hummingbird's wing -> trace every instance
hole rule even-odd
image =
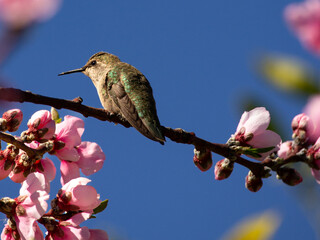
[[[108,92],[113,101],[119,108],[123,115],[129,123],[145,136],[153,140],[163,143],[165,140],[162,133],[160,123],[157,115],[155,103],[152,92],[151,86],[145,76],[131,65],[121,62],[114,68],[108,72],[107,77]]]

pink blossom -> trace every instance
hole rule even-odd
[[[56,134],[56,141],[63,142],[64,144],[64,148],[55,150],[55,153],[61,161],[61,167],[60,165],[61,175],[61,181],[62,185],[63,185],[72,179],[80,176],[80,168],[85,175],[90,175],[98,171],[102,168],[105,159],[105,155],[102,151],[99,145],[93,142],[81,142],[81,137],[84,131],[84,123],[81,119],[74,117],[70,116],[66,116],[63,122],[57,125]]]
[[[46,183],[44,175],[40,173],[31,173],[23,183],[20,190],[20,196],[15,199],[17,205],[15,209],[15,213],[14,217],[21,239],[35,239],[35,236],[39,234],[37,225],[36,220],[40,218],[44,214],[46,210],[48,205],[46,201],[49,199],[49,196],[45,189],[47,188],[47,183]]]
[[[13,240],[17,239],[18,234],[19,234],[17,230],[16,229],[12,229],[9,225],[10,224],[5,224],[5,228],[4,226],[2,233],[1,234],[1,240]]]
[[[25,180],[29,173],[31,168],[38,172],[43,173],[46,178],[46,181],[50,182],[55,178],[56,170],[56,169],[52,161],[48,158],[38,160],[31,166],[24,166],[23,159],[24,156],[27,156],[26,153],[21,150],[19,154],[15,159],[16,165],[14,170],[10,172],[9,176],[11,180],[17,183],[21,183]],[[33,143],[27,144],[25,145],[27,145],[31,148],[36,149],[39,147],[39,143],[35,141],[31,142]]]
[[[10,161],[10,159],[8,159],[9,155],[11,151],[10,149],[7,149],[3,151],[0,150],[0,159],[1,157],[0,164],[0,180],[1,180],[9,176],[10,173],[13,168],[13,165],[14,161]]]
[[[305,0],[304,2],[298,3],[294,3],[287,6],[284,12],[285,18],[288,24],[304,46],[314,53],[320,55],[320,0]]]
[[[1,234],[1,240],[12,240],[21,239],[25,239],[25,237],[23,235],[20,239],[18,236],[20,236],[18,231],[14,225],[14,229],[13,229],[8,225],[10,224],[7,223],[4,228]],[[35,233],[34,236],[33,240],[44,240],[44,237],[42,232],[37,223],[38,222],[34,222],[33,226],[32,228]]]
[[[311,97],[310,97],[303,111],[310,119],[311,122],[312,120],[313,126],[313,131],[308,131],[310,132],[308,135],[310,144],[311,143],[315,143],[320,136],[320,107],[319,109],[320,103],[320,95],[316,95]]]
[[[109,238],[108,239],[108,235],[104,230],[96,229],[89,229],[90,235],[90,240],[98,240],[96,239],[103,240],[108,240]]]
[[[320,169],[320,137],[319,137],[315,144],[311,147],[309,148],[307,153],[307,157],[312,160],[316,168],[311,168],[311,172],[314,177],[319,185],[320,183],[320,170],[317,170]],[[316,169],[317,167],[318,169]]]
[[[74,226],[78,226],[79,225],[90,218],[92,214],[92,211],[83,211],[85,212],[81,212],[76,214],[72,217],[65,222],[67,222]]]
[[[107,240],[109,239],[107,234],[105,231],[98,229],[89,229],[86,227],[80,227],[79,225],[84,221],[90,218],[91,214],[91,213],[86,212],[82,212],[75,215],[71,218],[69,220],[60,222],[59,225],[60,230],[62,230],[63,234],[63,236],[59,236],[53,231],[49,233],[49,236],[53,236],[53,239],[58,240],[71,240],[75,239],[92,240]]]
[[[79,155],[79,160],[74,162],[66,161],[61,160],[60,172],[61,170],[61,180],[62,186],[69,181],[74,178],[80,177],[80,170],[87,176],[99,171],[102,167],[105,159],[105,155],[100,147],[97,143],[91,142],[83,142],[76,148]]]
[[[36,168],[37,171],[44,174],[46,180],[50,182],[54,180],[56,173],[56,169],[54,164],[52,160],[48,158],[45,158],[40,160],[40,163],[42,167],[42,170],[38,165]]]
[[[65,144],[63,148],[55,151],[56,156],[61,160],[76,161],[78,161],[80,157],[78,152],[75,147],[79,146],[81,143],[81,137],[84,131],[84,121],[79,118],[71,116],[70,117],[69,115],[64,117],[64,121],[59,124],[57,124],[56,129],[56,141],[60,141],[64,143]]]
[[[11,171],[9,175],[9,177],[13,182],[18,183],[22,183],[26,178],[25,174],[24,176],[24,171],[17,172]]]
[[[37,21],[45,20],[49,18],[54,15],[58,8],[60,4],[60,0],[0,0],[0,15],[1,19],[9,25],[15,27],[24,27],[33,23]]]
[[[58,240],[67,240],[80,239],[87,240],[91,239],[90,236],[90,232],[88,228],[86,227],[80,227],[79,225],[84,221],[88,219],[89,219],[92,214],[93,213],[84,212],[82,212],[75,215],[71,218],[66,221],[63,221],[59,223],[59,227],[61,231],[55,231],[49,232],[49,234],[48,235],[53,237],[53,239]],[[59,232],[63,231],[63,234]],[[61,234],[59,236],[57,233]],[[97,240],[101,238],[96,238]]]
[[[270,115],[268,111],[263,107],[259,107],[247,112],[243,113],[234,136],[235,140],[239,141],[241,146],[250,146],[256,148],[262,148],[275,147],[268,152],[261,154],[263,158],[269,155],[270,153],[279,150],[278,145],[280,144],[281,140],[280,136],[276,133],[266,129],[269,125],[270,121]]]
[[[45,110],[40,110],[33,114],[28,122],[27,127],[28,125],[28,133],[32,132],[33,133],[41,139],[50,139],[52,138],[54,133],[55,133],[55,121],[51,119],[51,114],[49,111]]]
[[[7,124],[7,129],[10,133],[11,132],[17,131],[23,119],[23,114],[21,110],[19,109],[12,109],[7,111],[3,114],[2,118],[6,120]]]
[[[78,177],[78,178],[73,179],[68,182],[61,188],[61,192],[59,194],[60,199],[63,199],[64,204],[72,205],[76,206],[81,210],[85,211],[92,210],[98,206],[101,202],[100,197],[95,188],[91,186],[89,186],[85,185],[91,181],[91,180],[82,177]],[[64,200],[67,199],[68,201]]]
[[[66,226],[62,226],[61,228],[63,231],[64,233],[64,237],[60,240],[67,240],[80,239],[87,240],[85,239],[90,239],[90,233],[88,228],[87,227],[83,227],[67,225]],[[59,239],[58,237],[57,240]]]
[[[82,173],[87,176],[92,174],[95,173],[101,169],[105,160],[105,155],[100,147],[97,143],[93,142],[82,142],[77,148],[80,157],[78,162],[77,163],[81,169]]]
[[[81,177],[80,176],[80,172],[79,167],[77,163],[78,162],[71,162],[62,160],[61,163],[60,167],[61,175],[61,184],[64,185],[71,180],[75,178]]]

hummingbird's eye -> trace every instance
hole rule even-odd
[[[97,62],[95,60],[90,63],[91,65],[92,66],[96,65]]]

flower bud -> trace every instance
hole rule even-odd
[[[308,163],[311,168],[314,168],[318,170],[320,169],[320,137],[319,137],[316,143],[307,150],[306,157],[308,159]]]
[[[206,171],[210,169],[213,163],[212,162],[212,154],[210,150],[208,149],[201,149],[199,150],[195,148],[194,151],[194,155],[193,160],[195,165],[202,171]]]
[[[305,143],[308,139],[308,134],[309,136],[312,132],[314,127],[309,117],[303,113],[298,115],[293,118],[291,126],[292,126],[293,132],[292,138],[297,142],[301,144]]]
[[[228,178],[231,174],[233,170],[234,166],[234,162],[230,161],[230,159],[226,158],[217,162],[215,166],[215,179],[218,180],[222,180]]]
[[[37,139],[50,139],[52,138],[55,131],[55,124],[54,120],[51,119],[51,114],[49,111],[45,110],[40,110],[33,114],[29,121],[28,122],[28,129],[27,134],[31,134],[30,133],[34,134]]]
[[[293,152],[294,150],[292,146],[293,142],[294,141],[287,141],[282,143],[281,143],[280,147],[277,153],[279,157],[285,159],[289,156],[295,152]]]
[[[2,117],[5,121],[6,119],[6,127],[9,132],[12,132],[17,131],[21,123],[23,118],[23,114],[21,110],[19,109],[13,109],[5,112]]]
[[[247,189],[253,192],[256,192],[260,190],[263,184],[262,179],[261,177],[256,177],[258,176],[254,175],[252,171],[249,171],[248,175],[246,177],[245,181],[245,185]]]
[[[283,182],[291,186],[293,186],[297,185],[303,181],[303,179],[299,173],[295,169],[286,167],[281,167],[283,168],[278,169],[277,174],[277,178],[281,179]]]
[[[8,176],[13,168],[13,167],[15,163],[14,158],[15,160],[16,153],[14,149],[10,147],[6,147],[8,148],[0,152],[0,159],[1,157],[0,164],[0,180],[4,179],[4,178],[8,177]]]
[[[24,207],[21,205],[17,205],[16,209],[15,209],[17,216],[22,216],[26,215],[26,211]]]
[[[5,119],[1,118],[0,119],[0,131],[7,131],[7,121]]]
[[[8,214],[12,213],[13,210],[16,205],[16,204],[15,200],[8,197],[4,197],[0,199],[0,208],[2,213]]]

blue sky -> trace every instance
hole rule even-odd
[[[58,77],[58,73],[83,66],[91,55],[99,51],[110,52],[139,69],[149,80],[153,89],[161,125],[193,131],[200,137],[216,143],[225,143],[236,128],[241,115],[239,108],[241,99],[249,94],[257,97],[268,106],[276,106],[272,111],[281,119],[284,129],[290,137],[291,118],[300,112],[305,103],[293,96],[285,96],[263,82],[254,70],[255,58],[262,53],[282,53],[300,57],[318,67],[318,59],[304,49],[286,26],[282,14],[286,5],[294,1],[252,1],[167,0],[159,1],[136,0],[109,1],[103,0],[81,1],[64,1],[60,10],[54,18],[33,28],[6,64],[2,72],[10,86],[49,96],[70,99],[80,96],[84,99],[84,104],[95,107],[101,107],[96,91],[90,79],[82,74],[77,74]],[[304,194],[307,185],[303,183],[298,187],[292,188],[281,183],[274,176],[264,181],[264,187],[257,193],[250,193],[244,186],[244,179],[248,170],[238,165],[229,179],[222,181],[214,180],[213,169],[203,174],[193,165],[193,146],[177,144],[168,140],[164,147],[145,138],[135,130],[90,118],[85,119],[79,114],[62,109],[61,116],[71,114],[83,118],[87,127],[82,140],[98,142],[108,157],[102,170],[90,178],[103,199],[108,198],[110,202],[106,211],[86,223],[87,227],[107,229],[112,239],[152,240],[169,239],[218,239],[242,218],[271,209],[277,211],[283,219],[274,239],[317,239],[297,195]],[[26,123],[33,112],[49,107],[25,103],[11,105],[23,109]],[[0,191],[2,196],[18,194],[18,186],[3,179]],[[58,179],[53,183],[52,189],[60,189],[60,183]],[[214,155],[214,162],[221,160],[220,156]]]

